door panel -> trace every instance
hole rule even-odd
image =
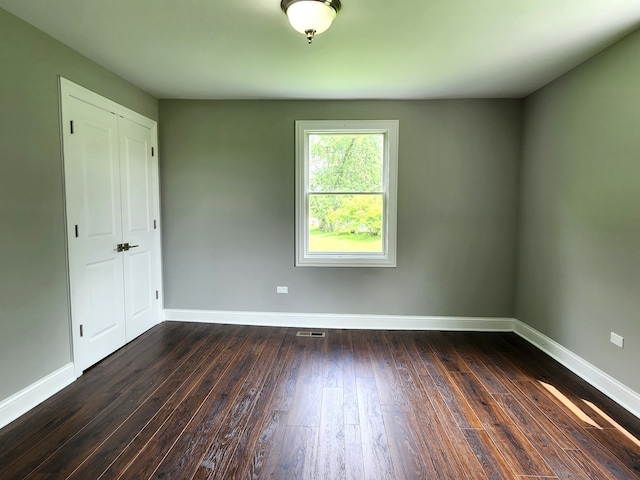
[[[122,225],[120,195],[120,176],[117,117],[111,113],[71,97],[65,105],[64,118],[65,175],[69,248],[71,310],[74,321],[74,359],[77,371],[82,371],[125,344],[126,337],[125,324],[124,293],[122,288],[123,268],[121,253],[116,252],[116,247],[122,237]]]
[[[161,314],[160,303],[156,298],[156,293],[159,275],[159,232],[154,227],[154,215],[156,210],[154,182],[157,183],[156,159],[151,156],[154,137],[151,129],[129,120],[120,117],[119,121],[120,143],[120,154],[123,225],[123,240],[134,247],[124,253],[125,289],[125,306],[127,330],[127,341],[131,340],[158,323]]]
[[[127,125],[127,120],[121,119],[120,125],[122,130],[124,144],[122,149],[123,157],[123,171],[125,178],[125,183],[123,191],[126,211],[125,219],[126,223],[125,229],[128,233],[135,232],[145,233],[149,231],[152,213],[152,207],[149,188],[151,167],[149,158],[151,145],[150,144],[150,134],[149,129],[135,125]]]
[[[105,117],[104,112],[100,112],[96,119],[87,120],[84,116],[74,121],[74,131],[82,151],[79,159],[82,163],[82,190],[84,197],[84,223],[86,231],[86,236],[94,238],[106,235],[111,241],[121,235],[120,196],[118,151],[114,148],[117,132],[114,128],[114,119]],[[85,104],[79,106],[81,112],[96,108]],[[105,123],[99,124],[100,119]]]
[[[121,303],[121,288],[115,288],[122,282],[119,277],[121,270],[116,260],[111,259],[87,265],[87,293],[90,303],[89,307],[92,321],[87,323],[84,329],[84,334],[89,342],[94,344],[93,348],[97,348],[94,343],[99,342],[103,337],[119,327],[117,319],[122,316],[117,310],[117,305]]]
[[[131,295],[130,315],[135,321],[139,321],[140,316],[151,310],[153,305],[150,293],[152,288],[150,281],[152,276],[151,259],[151,255],[149,251],[141,251],[143,252],[130,253],[128,261],[128,271],[130,275],[129,282],[132,288],[127,293]]]

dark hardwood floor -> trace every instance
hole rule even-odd
[[[611,479],[640,479],[640,420],[623,409],[514,334],[327,330],[326,338],[295,337],[297,329],[163,323],[89,370],[74,384],[0,431],[0,479],[267,479],[512,479],[516,478]]]

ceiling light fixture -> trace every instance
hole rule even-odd
[[[287,16],[292,27],[297,31],[306,35],[309,44],[311,44],[315,35],[322,33],[328,29],[337,15],[341,8],[341,4],[340,0],[281,0],[281,7]]]

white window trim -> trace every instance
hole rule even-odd
[[[296,266],[345,267],[396,267],[397,205],[397,180],[399,120],[348,120],[346,121],[295,121],[296,163]],[[309,252],[307,231],[308,227],[309,189],[308,163],[309,145],[309,134],[330,132],[343,133],[381,133],[385,135],[385,141],[383,186],[384,196],[383,249],[382,253],[365,252],[359,253]]]

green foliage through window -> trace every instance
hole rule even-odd
[[[382,251],[383,196],[383,160],[384,136],[380,134],[315,134],[309,136],[309,227],[317,234],[324,234],[322,245],[311,241],[310,250],[315,251]],[[348,235],[353,240],[349,243],[336,238],[333,244],[326,239],[334,237]],[[379,239],[372,244],[368,238]],[[359,242],[363,248],[358,248]]]

